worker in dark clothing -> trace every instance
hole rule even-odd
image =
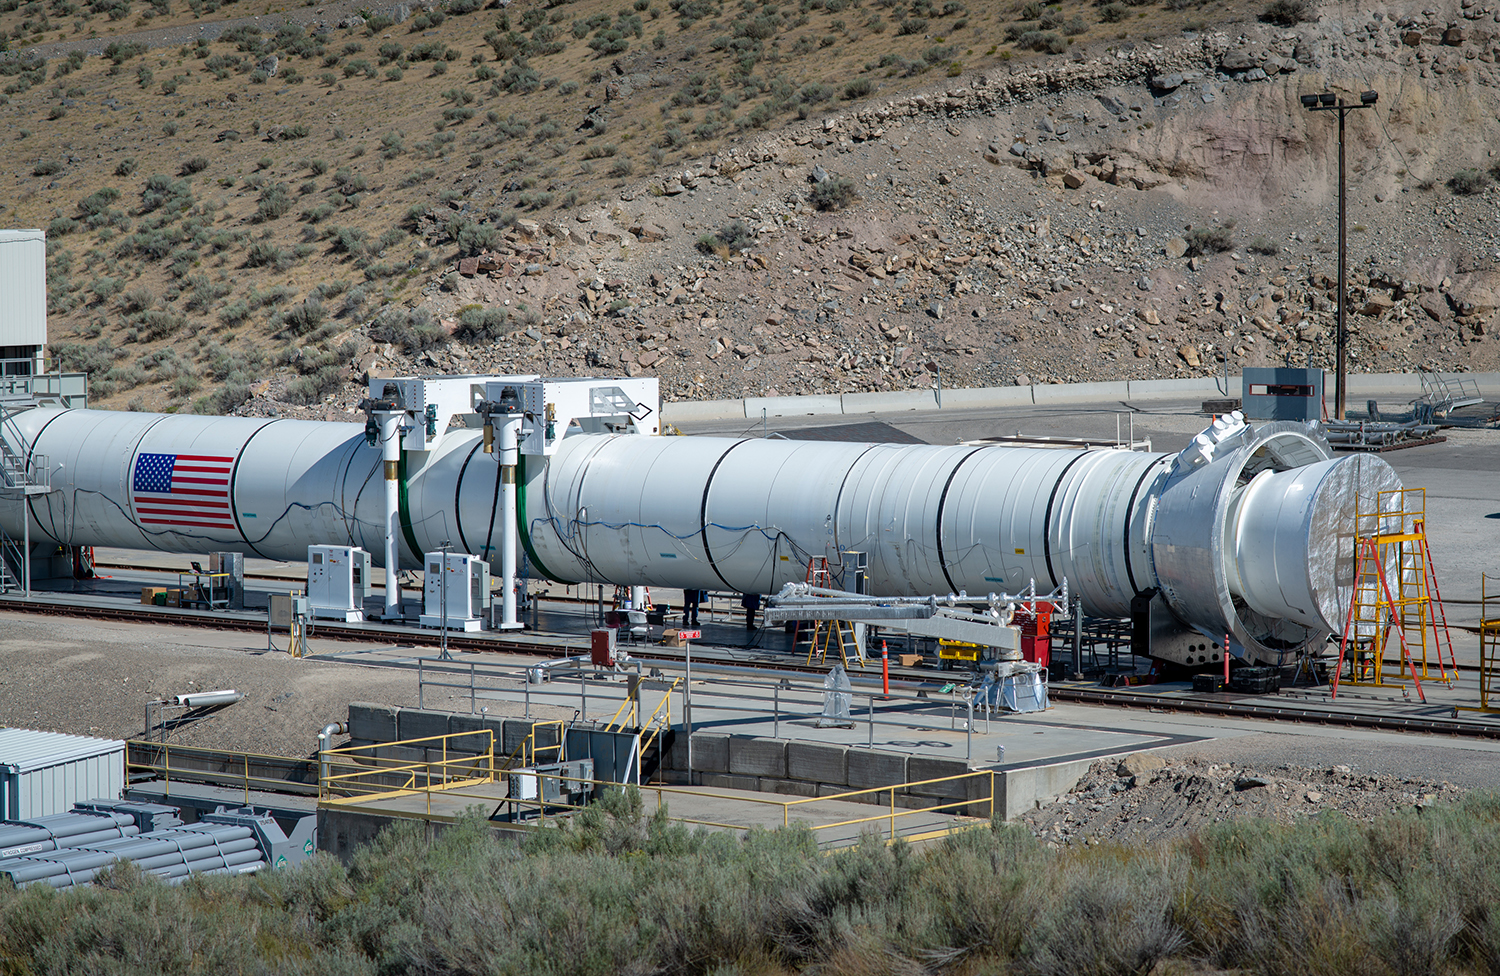
[[[684,589],[683,593],[684,597],[683,622],[683,627],[699,627],[699,611],[704,591],[696,589]]]
[[[755,619],[761,604],[761,596],[757,594],[743,594],[741,604],[746,612],[746,629],[752,631],[756,629]]]

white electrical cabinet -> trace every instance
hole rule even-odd
[[[315,618],[343,620],[349,622],[364,621],[364,600],[371,594],[371,556],[363,548],[344,546],[314,545],[308,547],[308,593],[312,614]]]
[[[420,619],[420,626],[428,628],[447,628],[452,630],[475,631],[482,629],[485,615],[491,605],[489,563],[477,556],[458,553],[430,552],[425,555],[424,612]]]

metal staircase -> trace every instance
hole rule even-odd
[[[17,412],[14,403],[8,404],[0,398],[0,499],[13,500],[22,507],[23,538],[18,541],[0,529],[0,594],[21,588],[26,596],[30,596],[30,524],[29,501],[33,496],[48,494],[55,490],[51,484],[51,467],[49,456],[29,452],[28,442],[15,419]]]

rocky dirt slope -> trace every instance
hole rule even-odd
[[[1336,258],[1336,126],[1331,115],[1303,111],[1299,94],[1379,90],[1376,110],[1349,113],[1350,369],[1362,371],[1495,369],[1500,247],[1492,188],[1458,194],[1448,183],[1462,169],[1485,181],[1496,133],[1497,15],[1469,0],[1469,6],[1420,12],[1328,5],[1318,23],[1187,35],[1170,44],[1123,45],[1096,58],[974,73],[942,88],[833,115],[622,190],[618,199],[565,218],[518,222],[495,251],[452,264],[425,289],[416,324],[430,317],[461,338],[419,353],[406,311],[354,332],[353,376],[373,370],[657,374],[669,399],[932,386],[968,386],[1200,375],[1251,365],[1332,365]],[[820,180],[849,180],[849,205],[827,212],[813,206]],[[440,242],[445,214],[468,206],[457,200],[428,212],[420,232]],[[274,381],[246,412],[278,411]],[[355,396],[332,396],[323,411],[336,416]],[[1474,138],[1453,133],[1458,118]]]
[[[54,58],[12,53],[0,117],[15,127],[3,155],[15,172],[6,220],[52,232],[52,331],[61,366],[94,369],[105,406],[346,417],[370,372],[656,373],[669,399],[952,386],[1199,375],[1263,364],[1329,363],[1334,313],[1336,122],[1299,104],[1305,93],[1378,91],[1379,103],[1348,118],[1352,369],[1495,369],[1497,273],[1500,14],[1484,0],[1415,4],[1329,1],[1274,25],[1252,4],[1033,4],[803,1],[795,14],[745,0],[735,12],[708,1],[641,7],[613,22],[590,0],[552,8],[526,0],[499,9],[464,0],[350,18],[329,7],[303,25],[270,10],[260,25],[215,33],[239,5],[155,3],[138,17],[120,0],[79,11],[71,35],[34,3],[0,6],[0,27]],[[64,58],[58,45],[108,42],[109,58]],[[1027,49],[1050,25],[1062,31],[1054,55]],[[162,32],[181,48],[134,48]]]

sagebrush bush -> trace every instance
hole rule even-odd
[[[1308,19],[1310,15],[1307,0],[1274,0],[1264,10],[1261,16],[1263,21],[1285,27],[1292,27]]]
[[[1216,254],[1230,250],[1233,246],[1233,234],[1234,224],[1230,221],[1216,227],[1192,229],[1185,235],[1188,256]]]
[[[369,328],[368,333],[371,339],[378,342],[388,342],[402,347],[409,353],[415,353],[444,344],[449,338],[447,333],[426,308],[408,309],[395,306],[388,306],[379,312]]]
[[[855,201],[858,197],[856,185],[852,179],[841,175],[829,175],[827,179],[813,187],[809,200],[816,209],[826,211],[834,211],[842,209]]]
[[[454,338],[471,343],[492,342],[503,337],[510,331],[510,317],[507,309],[500,306],[491,306],[469,305],[461,309],[458,316],[458,324],[453,334]]]
[[[1482,193],[1491,186],[1491,178],[1488,173],[1474,168],[1466,168],[1458,171],[1447,181],[1447,185],[1451,192],[1457,195],[1474,195]]]
[[[1279,976],[1394,976],[1495,972],[1500,953],[1500,875],[1493,869],[1500,844],[1500,797],[1476,794],[1457,804],[1391,813],[1363,826],[1330,811],[1292,826],[1250,820],[1221,823],[1173,844],[1046,849],[1023,827],[995,822],[918,848],[869,834],[852,848],[824,856],[807,828],[711,833],[647,813],[639,790],[612,790],[571,820],[512,841],[498,841],[478,815],[431,836],[419,822],[393,824],[344,863],[322,854],[298,868],[237,877],[196,877],[170,887],[125,864],[106,873],[100,886],[58,893],[47,886],[0,890],[0,958],[15,972],[148,972],[170,976],[208,971],[311,974],[502,973],[555,976],[657,973],[673,976],[740,973],[903,974],[1116,974],[1240,972]],[[342,381],[337,366],[321,364],[341,350],[288,353],[300,368],[318,368],[294,382],[289,394],[313,403]],[[198,401],[195,409],[232,409],[247,392],[237,385]]]

